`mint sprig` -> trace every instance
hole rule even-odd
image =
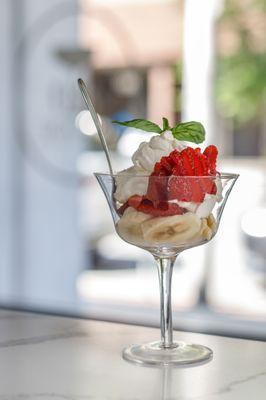
[[[181,123],[179,123],[172,128],[169,125],[167,118],[163,118],[163,126],[162,130],[157,124],[145,119],[136,119],[128,121],[120,122],[122,121],[112,121],[112,122],[123,126],[137,128],[135,129],[140,129],[144,131],[156,133],[160,134],[165,131],[170,130],[175,138],[178,140],[192,142],[198,144],[205,140],[205,130],[203,126],[200,122],[193,121]]]
[[[186,141],[193,142],[197,144],[202,143],[205,139],[205,130],[203,126],[200,122],[193,121],[189,121],[191,122],[180,123],[171,129],[173,136],[177,139],[182,141]]]
[[[112,121],[112,122],[123,126],[137,128],[135,129],[140,129],[144,131],[158,133],[162,133],[162,129],[156,124],[148,120],[144,119],[133,119],[133,120],[121,122],[122,121]]]
[[[169,123],[168,119],[164,117],[162,118],[163,120],[163,131],[169,130],[171,129]]]

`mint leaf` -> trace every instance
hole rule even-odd
[[[176,139],[186,141],[193,142],[197,144],[202,143],[205,139],[205,130],[202,124],[198,122],[194,121],[189,121],[191,122],[180,123],[171,129],[173,135]]]
[[[149,132],[161,133],[162,131],[162,129],[156,124],[150,121],[143,119],[135,119],[133,120],[127,121],[121,122],[123,121],[111,121],[114,123],[124,126],[131,127]]]
[[[163,117],[163,131],[170,130],[171,129],[169,123],[168,119]]]

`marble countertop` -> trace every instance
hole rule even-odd
[[[0,309],[0,400],[217,400],[264,400],[266,396],[266,344],[261,342],[227,338],[191,333],[175,332],[176,339],[201,343],[211,347],[214,352],[214,358],[210,363],[192,368],[152,368],[136,366],[121,359],[121,349],[129,344],[158,340],[159,329],[154,329],[120,324],[10,311]]]

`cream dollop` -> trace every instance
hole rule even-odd
[[[192,212],[196,214],[199,218],[207,218],[211,213],[217,201],[217,196],[215,195],[207,194],[206,192],[204,199],[202,203],[190,202],[175,201],[180,207],[184,208],[190,212]]]
[[[184,208],[189,211],[194,213],[200,218],[207,218],[211,213],[216,203],[220,202],[223,199],[222,192],[223,189],[221,179],[217,178],[215,180],[217,191],[218,192],[214,195],[206,193],[204,197],[204,199],[202,203],[190,202],[184,202],[175,200],[174,202],[176,202],[180,207]]]
[[[149,180],[147,171],[139,167],[134,166],[119,172],[115,179],[116,181],[116,190],[114,194],[115,199],[121,203],[125,203],[128,199],[130,197],[134,195],[139,195],[141,196],[147,193],[148,183]]]
[[[116,177],[116,190],[114,194],[115,199],[124,204],[132,195],[145,195],[147,192],[149,177],[154,168],[155,163],[159,161],[163,156],[167,156],[175,149],[181,151],[187,147],[184,142],[179,141],[175,139],[170,131],[165,131],[164,133],[152,137],[149,142],[142,142],[132,157],[133,166],[120,172]],[[194,213],[200,218],[205,218],[210,215],[216,203],[221,201],[222,197],[222,185],[221,181],[218,177],[215,181],[217,188],[217,193],[214,195],[206,193],[202,203],[188,202],[184,202],[176,200],[171,201],[190,212]]]
[[[171,131],[166,131],[161,134],[152,137],[149,142],[142,142],[139,147],[133,155],[132,160],[134,165],[143,169],[149,174],[153,171],[155,163],[159,161],[163,156],[167,156],[175,149],[179,150],[179,151],[183,150],[186,146],[184,143],[174,138]]]
[[[124,203],[131,195],[142,195],[146,194],[148,185],[148,177],[153,170],[156,162],[160,161],[161,158],[170,154],[175,149],[182,151],[186,146],[184,143],[175,139],[171,131],[166,131],[161,134],[153,136],[149,142],[142,142],[139,147],[132,156],[132,159],[134,166],[120,172],[119,173],[116,178],[116,190],[114,194],[115,199],[122,203]]]

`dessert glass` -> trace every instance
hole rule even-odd
[[[145,205],[145,212],[137,211],[134,207],[121,208],[122,204],[116,200],[115,192],[121,175],[94,173],[106,197],[113,219],[116,231],[124,241],[148,251],[153,255],[157,265],[160,291],[160,318],[161,340],[150,343],[133,345],[123,350],[123,358],[129,361],[145,365],[187,365],[205,362],[212,358],[212,350],[202,345],[182,342],[173,340],[171,297],[171,283],[173,268],[176,258],[182,251],[209,242],[217,232],[222,214],[229,195],[239,175],[226,173],[215,176],[163,176],[123,175],[125,185],[129,182],[137,191],[140,187],[146,191],[151,183],[153,188],[152,192],[157,199],[153,201],[159,209],[159,215],[153,210],[153,215],[147,213],[147,209],[153,204],[148,200]],[[191,194],[191,190],[197,190],[198,184],[202,187],[209,187],[215,184],[217,195],[209,196],[208,201],[201,203],[180,203],[180,199],[187,199]],[[177,187],[176,196],[169,189],[169,185]],[[180,205],[185,208],[183,215],[177,214]]]

